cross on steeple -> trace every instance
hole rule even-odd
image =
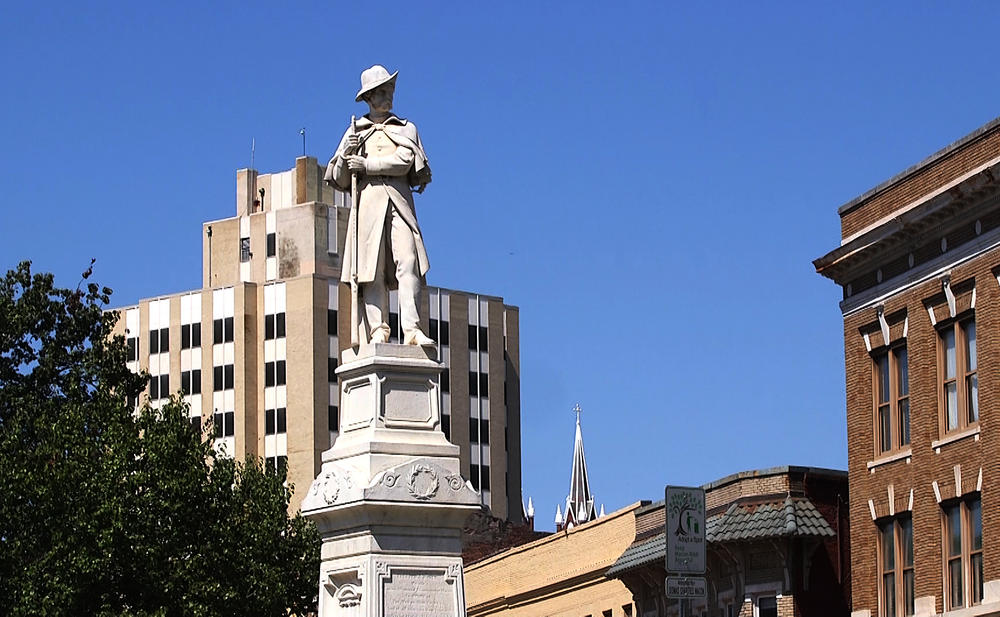
[[[580,403],[577,403],[572,410],[576,414],[577,418],[577,424],[581,423],[580,422],[580,415],[582,412],[582,410],[579,404]]]

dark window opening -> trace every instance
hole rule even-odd
[[[165,353],[169,351],[169,327],[157,330],[152,330],[149,332],[150,354],[161,353]]]
[[[185,324],[181,326],[181,349],[188,349],[201,346],[200,337],[201,323],[196,323],[194,324]]]
[[[391,311],[389,314],[390,341],[398,342],[400,341],[399,314]]]
[[[268,435],[282,434],[287,432],[287,416],[285,408],[279,408],[266,410],[265,415],[265,433]]]
[[[244,263],[250,261],[251,256],[252,254],[250,250],[250,238],[240,238],[240,261]]]
[[[469,480],[473,488],[478,491],[480,489],[479,474],[479,465],[471,462],[470,467]]]
[[[213,391],[220,391],[234,388],[234,365],[225,365],[223,366],[213,366]]]
[[[272,257],[276,256],[276,233],[273,232],[266,234],[266,257]]]
[[[235,416],[234,412],[216,412],[213,417],[214,433],[216,438],[227,437],[234,436],[234,422]]]
[[[339,408],[335,405],[328,405],[328,425],[329,431],[338,432],[339,430]]]
[[[265,458],[265,467],[269,470],[273,470],[281,478],[285,478],[287,474],[287,456],[283,455],[271,457]]]
[[[777,603],[775,596],[767,596],[758,598],[758,613],[759,617],[778,617]]]

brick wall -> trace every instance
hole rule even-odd
[[[941,446],[938,452],[931,444],[942,437],[939,422],[938,334],[925,307],[925,301],[942,292],[941,279],[930,280],[889,297],[885,302],[886,315],[905,310],[908,317],[907,347],[909,362],[911,457],[882,464],[871,470],[867,464],[875,459],[873,364],[859,331],[877,320],[875,308],[864,309],[844,318],[846,384],[853,609],[869,609],[873,615],[878,615],[876,540],[877,529],[870,512],[871,499],[879,517],[907,508],[912,488],[915,561],[915,597],[935,596],[937,612],[942,610],[943,582],[942,555],[942,514],[931,484],[937,481],[944,499],[955,496],[954,467],[960,464],[963,488],[957,494],[973,489],[981,467],[983,471],[984,580],[1000,579],[1000,546],[991,540],[995,530],[1000,530],[1000,513],[990,488],[1000,481],[1000,460],[996,434],[985,430],[1000,419],[995,411],[1000,400],[1000,363],[990,360],[1000,355],[1000,287],[991,270],[1000,265],[1000,250],[993,250],[951,270],[952,282],[975,278],[980,422],[980,438],[971,437]],[[895,500],[889,504],[889,485],[893,487]]]
[[[994,158],[1000,153],[1000,125],[991,128],[982,134],[902,179],[867,198],[841,214],[842,237],[846,238],[884,218],[898,209],[910,204],[941,186],[949,183]]]
[[[632,594],[621,581],[603,576],[635,538],[635,510],[641,506],[637,503],[599,519],[518,547],[465,567],[465,590],[468,615],[503,615],[508,617],[567,614],[600,616],[605,610],[611,610],[614,617],[622,615],[622,606],[632,604]]]

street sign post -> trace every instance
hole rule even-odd
[[[706,558],[705,513],[705,494],[703,489],[694,487],[667,486],[665,490],[665,531],[667,548],[666,557],[666,569],[669,574],[704,574]]]
[[[671,599],[704,599],[707,595],[707,582],[705,577],[681,577],[667,576],[665,582],[666,596]]]

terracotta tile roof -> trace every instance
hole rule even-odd
[[[706,522],[706,539],[710,544],[736,542],[783,537],[833,537],[835,533],[826,520],[811,501],[806,498],[787,497],[783,500],[755,504],[737,503],[730,506],[725,513],[711,517]],[[664,561],[666,556],[665,536],[662,532],[651,538],[633,543],[607,572],[607,576],[614,576],[640,566]]]

